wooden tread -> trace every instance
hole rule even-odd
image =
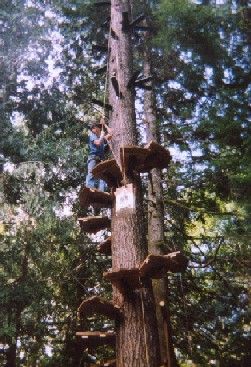
[[[166,255],[155,255],[151,254],[147,256],[147,257],[141,265],[140,268],[140,275],[143,279],[143,277],[148,277],[152,278],[157,279],[163,278],[166,272],[170,271],[171,272],[183,272],[187,268],[188,260],[185,255],[180,252],[181,251],[177,251]]]
[[[111,220],[107,217],[96,216],[92,216],[90,217],[78,218],[81,228],[84,232],[91,233],[96,233],[101,230],[103,229],[110,228],[111,226]]]
[[[91,348],[97,348],[95,347],[106,345],[115,346],[116,339],[116,335],[115,332],[111,332],[91,331],[78,331],[80,332],[76,332],[76,336],[78,336],[82,338],[85,346]]]
[[[122,146],[120,149],[120,157],[122,166],[122,170],[126,172],[127,174],[133,171],[136,171],[141,173],[148,172],[154,168],[165,169],[163,168],[168,168],[171,158],[170,152],[166,149],[160,145],[155,142],[151,141],[151,142],[144,147],[145,148],[134,146]]]
[[[117,187],[121,184],[122,178],[122,174],[120,169],[115,159],[109,159],[111,160],[106,160],[96,165],[92,171],[93,175],[96,179],[101,179],[105,181],[109,187],[113,188]]]
[[[109,237],[98,245],[97,249],[99,252],[108,256],[110,256],[112,251],[111,250],[111,236],[109,236]]]
[[[116,367],[116,359],[112,359],[114,360],[108,360],[104,362],[99,362],[96,364],[91,364],[90,367],[92,366],[95,367]]]
[[[104,278],[109,281],[113,284],[119,286],[119,288],[131,288],[133,289],[142,287],[140,280],[139,268],[125,269],[123,269],[123,268],[113,272],[111,268],[109,271],[103,273]]]
[[[178,251],[165,255],[156,255],[150,254],[144,261],[139,268],[126,269],[122,268],[114,271],[111,269],[108,271],[103,273],[104,278],[121,289],[125,288],[129,288],[133,289],[142,287],[147,278],[160,279],[164,277],[167,272],[182,272],[186,269],[188,262],[186,256],[179,251]]]
[[[102,367],[116,367],[116,359],[112,359],[114,360],[107,360],[107,361],[100,364],[99,366]]]
[[[119,306],[109,301],[102,299],[101,298],[97,296],[93,296],[82,302],[78,309],[78,312],[83,316],[87,316],[96,313],[104,315],[112,319],[114,319],[118,320],[122,319],[123,314],[122,313]]]
[[[112,195],[109,193],[100,191],[94,188],[90,188],[84,187],[80,190],[79,199],[81,207],[87,207],[92,204],[99,204],[100,207],[109,208],[112,206]]]

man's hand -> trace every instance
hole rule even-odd
[[[101,117],[100,120],[100,124],[104,126],[106,126],[106,122],[104,117]]]
[[[106,136],[103,130],[101,133],[100,138],[103,139],[107,139],[105,140],[110,141],[112,139],[112,135],[113,129],[112,129],[107,126],[105,117],[101,117],[100,120],[100,124],[104,127],[106,128],[107,132]]]
[[[106,134],[105,137],[106,140],[109,141],[112,139],[112,134]]]

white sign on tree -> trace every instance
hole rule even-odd
[[[134,190],[133,184],[126,184],[128,185],[118,188],[117,189],[115,193],[116,197],[116,213],[117,213],[122,210],[129,210],[134,211],[136,207],[135,192],[135,188]]]

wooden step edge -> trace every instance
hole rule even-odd
[[[97,250],[101,253],[106,254],[104,255],[110,256],[112,252],[111,245],[111,241],[112,237],[110,235],[107,239],[102,242],[97,246]]]
[[[127,269],[121,268],[122,269],[114,270],[114,271],[111,269],[103,273],[103,277],[119,288],[121,289],[130,288],[134,289],[136,288],[140,288],[143,286],[140,279],[139,270],[138,268]]]
[[[149,254],[142,264],[140,266],[140,277],[148,277],[152,278],[157,279],[163,278],[167,272],[171,272],[176,273],[183,272],[187,269],[188,260],[184,254],[180,250],[166,255],[159,255]]]
[[[84,338],[88,338],[97,337],[103,338],[116,336],[116,333],[113,331],[109,332],[95,331],[78,331],[77,333],[76,331],[76,336],[80,336]]]
[[[119,306],[110,301],[108,301],[97,296],[93,296],[85,300],[83,300],[78,309],[78,313],[82,315],[83,314],[87,316],[95,313],[105,315],[113,319],[120,320],[122,319],[123,315]]]
[[[98,204],[102,207],[105,207],[110,208],[112,205],[114,197],[113,195],[107,192],[104,192],[94,188],[82,187],[79,194],[79,200],[81,207],[88,207],[89,205],[93,205]]]
[[[90,216],[88,217],[78,218],[78,220],[80,224],[82,230],[88,233],[96,233],[101,230],[108,228],[108,230],[111,226],[111,219],[107,218],[109,217],[95,216]]]

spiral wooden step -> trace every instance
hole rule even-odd
[[[102,367],[116,367],[116,359],[112,359],[114,360],[107,360],[107,361],[100,364],[99,366]]]
[[[113,360],[108,360],[104,362],[99,362],[95,364],[91,364],[90,367],[116,367],[116,359],[111,359]]]
[[[148,277],[156,279],[164,278],[163,277],[167,272],[171,272],[175,273],[178,272],[182,272],[186,270],[188,262],[188,260],[184,254],[180,251],[176,251],[165,255],[157,255],[149,254],[140,267],[139,272],[141,277]]]
[[[85,347],[92,348],[97,348],[95,347],[106,345],[115,346],[116,339],[116,335],[115,332],[111,332],[93,331],[78,331],[80,332],[76,332],[76,336],[77,336],[81,337],[85,346]]]
[[[110,208],[112,205],[113,200],[111,194],[106,192],[103,192],[94,188],[91,188],[83,187],[80,192],[79,196],[80,206],[83,208],[90,206],[88,205],[93,205],[105,208]]]
[[[107,256],[110,256],[112,251],[111,250],[111,236],[108,237],[108,238],[99,244],[97,248],[98,252]]]
[[[163,168],[168,168],[171,158],[170,151],[155,142],[151,141],[149,144],[144,147],[131,146],[127,145],[120,148],[120,156],[122,168],[122,171],[127,174],[133,171],[136,171],[141,173],[148,172],[154,168],[165,169]]]
[[[122,174],[120,169],[115,159],[109,159],[111,160],[107,160],[103,161],[95,166],[96,167],[92,170],[93,176],[97,179],[101,179],[105,181],[109,187],[114,188],[118,187],[121,183],[122,179]]]
[[[124,268],[114,271],[111,269],[108,271],[103,273],[104,278],[112,283],[122,289],[125,288],[129,288],[133,289],[142,287],[140,280],[139,268],[126,269],[122,269]]]
[[[86,317],[94,313],[101,314],[115,320],[121,320],[123,315],[121,311],[119,306],[97,296],[93,296],[82,302],[77,311],[81,314],[79,315]]]
[[[78,218],[81,228],[82,231],[89,233],[96,233],[101,230],[112,227],[111,226],[111,221],[108,217],[94,216],[90,216],[92,217],[88,217]]]

